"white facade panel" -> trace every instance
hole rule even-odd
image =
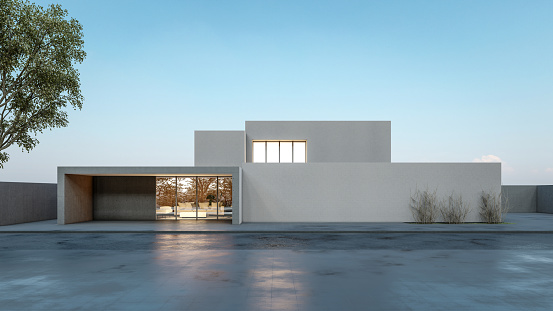
[[[245,135],[244,131],[195,131],[194,152],[194,166],[240,166],[245,160]]]
[[[445,198],[453,192],[462,195],[463,199],[471,205],[472,210],[466,221],[479,221],[478,206],[482,190],[501,192],[501,175],[499,163],[317,163],[295,164],[268,164],[246,163],[243,167],[243,222],[409,222],[413,220],[409,204],[411,195],[415,190],[436,189],[440,198]]]
[[[246,135],[246,162],[253,162],[252,155],[253,141],[278,141],[293,140],[306,141],[306,159],[307,163],[328,162],[391,162],[391,121],[246,121],[245,131]]]

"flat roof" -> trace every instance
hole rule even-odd
[[[141,166],[106,166],[104,167],[58,167],[58,174],[82,175],[89,176],[215,176],[230,176],[239,172],[240,167],[236,166],[227,167],[219,166],[184,166],[180,167],[152,166],[147,167]]]

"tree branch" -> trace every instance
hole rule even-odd
[[[2,76],[2,82],[1,86],[2,90],[2,95],[6,94],[6,90],[5,86],[7,77],[7,71],[3,71]],[[0,99],[0,105],[2,101]]]
[[[7,130],[1,138],[0,142],[4,141],[0,147],[0,151],[7,148],[15,142],[17,142],[23,134],[23,131],[21,131],[21,128],[28,129],[24,132],[26,133],[29,128],[30,123],[34,120],[41,111],[42,110],[37,110],[32,114],[24,119],[28,120],[19,126],[16,125],[20,124],[21,115],[22,115],[21,111],[18,111],[14,118],[14,121],[8,131]],[[53,104],[49,104],[45,109],[49,108]],[[29,101],[33,100],[31,98]]]
[[[6,80],[7,76],[7,72],[5,71],[4,70],[2,77],[2,89],[3,95],[6,94],[5,85]],[[5,114],[4,116],[7,106],[7,102],[4,106],[1,116],[0,121],[0,127],[4,128],[3,127],[3,123],[5,116]],[[2,104],[2,102],[0,99],[0,104]]]
[[[0,103],[0,107],[5,106],[11,101],[16,94],[30,84],[31,80],[28,80],[23,84],[14,92],[10,94],[10,95],[3,104],[1,104]],[[30,75],[30,71],[26,76],[25,79]],[[1,103],[1,99],[0,102]]]
[[[3,127],[3,122],[5,117],[4,112],[7,107],[6,105],[2,114],[2,121],[0,125],[2,125],[2,136],[0,136],[0,142],[11,141],[8,139],[6,139],[6,136],[10,136],[14,133],[16,133],[17,128],[18,130],[17,124],[19,124],[23,111],[21,110],[17,110],[14,114],[12,125],[6,129],[4,128]],[[30,98],[27,100],[28,102],[32,101],[34,94],[31,94]],[[11,110],[7,112],[9,113],[14,113]],[[23,124],[26,125],[28,124],[28,121]],[[31,120],[28,117],[27,120]]]
[[[0,106],[5,105],[13,98],[14,94],[18,92],[24,87],[28,85],[28,83],[24,84],[15,91],[12,89],[18,86],[17,85],[27,79],[31,72],[26,72],[33,60],[37,55],[42,47],[44,42],[44,40],[47,34],[44,33],[39,44],[29,56],[26,63],[24,68],[23,68],[14,82],[11,89],[6,92],[3,91],[2,97],[0,100]],[[8,93],[12,95],[3,103],[2,103],[6,97]],[[46,48],[50,48],[50,41],[46,47]],[[20,81],[20,80],[25,73],[25,77]]]
[[[11,133],[5,143],[0,146],[0,151],[6,149],[14,143],[18,141],[20,138],[22,134],[19,130],[18,132],[15,133]]]
[[[64,109],[68,103],[82,107],[78,72],[72,65],[73,60],[81,62],[87,54],[83,51],[82,26],[74,19],[66,20],[67,11],[61,9],[61,5],[50,5],[47,9],[25,1],[8,1],[6,10],[3,6],[0,15],[4,18],[8,18],[8,22],[0,26],[0,43],[3,52],[1,56],[0,80],[0,168],[9,158],[7,153],[1,151],[15,144],[27,151],[34,148],[38,143],[36,136],[44,129],[67,126],[67,114]]]
[[[22,127],[17,125],[21,115],[21,113],[18,113],[14,118],[14,120],[11,125],[3,134],[0,141],[3,142],[0,148],[0,150],[6,149],[8,147],[12,144],[21,136],[21,131],[18,129]],[[27,125],[28,121],[23,124]],[[18,134],[15,137],[14,134]]]

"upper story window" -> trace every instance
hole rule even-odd
[[[252,162],[257,163],[306,163],[306,141],[295,141],[287,140],[285,141],[253,141],[253,153]]]

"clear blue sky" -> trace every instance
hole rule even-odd
[[[56,182],[56,166],[137,165],[193,165],[193,130],[243,130],[245,120],[392,120],[392,162],[471,162],[477,159],[502,159],[504,184],[553,184],[553,1],[485,1],[286,1],[282,0],[262,1],[84,1],[57,1],[84,25],[87,59],[79,67],[85,104],[81,111],[70,112],[70,127],[45,132],[37,137],[41,142],[29,155],[14,147],[9,149],[11,159],[0,173],[0,181]],[[45,0],[35,2],[44,5],[54,2]]]

